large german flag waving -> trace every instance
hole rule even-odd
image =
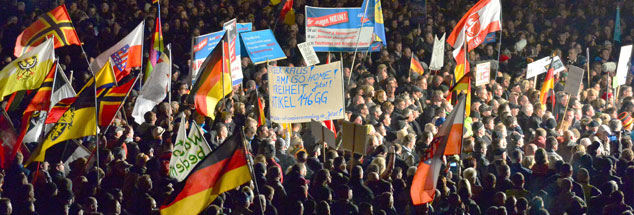
[[[33,47],[38,45],[44,41],[47,37],[54,37],[54,47],[57,48],[70,45],[81,45],[81,43],[74,28],[65,6],[61,5],[49,12],[41,16],[21,33],[17,38],[14,51],[14,55],[18,57],[25,53]]]
[[[236,131],[232,137],[228,139],[196,166],[183,182],[175,186],[175,191],[166,200],[160,208],[161,215],[182,214],[199,214],[214,201],[217,196],[222,193],[235,188],[251,180],[249,169],[247,163],[244,149],[242,144],[243,138],[241,132]]]

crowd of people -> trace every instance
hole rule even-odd
[[[450,33],[458,21],[475,2],[471,0],[405,0],[381,1],[387,44],[377,53],[358,52],[355,65],[351,65],[354,53],[319,53],[320,59],[342,60],[345,66],[346,120],[372,126],[365,157],[331,147],[312,135],[308,124],[293,124],[289,129],[270,121],[258,127],[256,96],[268,101],[266,66],[252,64],[247,56],[242,59],[244,82],[219,104],[215,121],[202,116],[185,100],[190,89],[191,37],[220,30],[224,22],[234,18],[240,23],[251,22],[256,30],[275,29],[275,36],[288,58],[271,64],[283,66],[306,66],[296,45],[305,41],[304,6],[335,7],[361,7],[362,0],[294,0],[296,23],[291,25],[275,21],[283,4],[273,5],[267,0],[198,0],[178,1],[160,0],[160,9],[149,0],[61,0],[53,1],[19,0],[0,0],[0,67],[12,61],[16,37],[40,15],[64,3],[83,45],[56,49],[62,67],[67,75],[73,74],[72,85],[77,90],[92,76],[84,57],[92,59],[122,38],[145,19],[145,44],[149,44],[154,28],[154,19],[160,12],[165,43],[172,43],[173,68],[171,102],[165,101],[146,114],[144,123],[136,124],[130,115],[139,89],[133,90],[113,124],[102,139],[86,138],[61,144],[82,144],[88,148],[99,147],[99,166],[85,168],[89,158],[83,157],[65,166],[62,158],[47,158],[48,162],[23,166],[25,157],[19,152],[14,163],[0,174],[0,214],[158,214],[160,205],[172,194],[176,181],[168,177],[168,164],[182,113],[190,121],[201,126],[210,147],[214,148],[242,128],[250,145],[254,179],[249,183],[221,195],[201,214],[304,214],[308,215],[367,214],[634,214],[634,153],[632,148],[634,103],[631,76],[616,92],[611,83],[615,72],[603,64],[618,61],[619,46],[634,43],[634,29],[629,26],[634,16],[634,1],[600,0],[502,1],[502,30],[496,33],[495,41],[481,45],[469,54],[471,65],[486,61],[494,61],[490,84],[472,87],[471,113],[466,123],[462,154],[445,157],[432,203],[413,206],[410,195],[411,181],[435,134],[453,108],[452,103],[446,99],[453,84],[455,63],[450,46],[446,44],[444,65],[440,71],[431,71],[425,64],[431,60],[434,37]],[[553,54],[558,55],[566,66],[573,65],[586,69],[579,95],[564,93],[568,70],[556,73],[553,99],[542,105],[538,97],[544,74],[535,79],[525,79],[527,63]],[[422,75],[409,70],[412,55],[426,68]],[[617,6],[620,10],[620,32],[617,39],[614,34]],[[10,112],[15,124],[19,124],[20,111]],[[334,121],[340,138],[342,120]]]

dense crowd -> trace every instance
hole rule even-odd
[[[0,67],[14,59],[13,49],[17,35],[40,15],[61,4],[66,5],[88,58],[92,59],[122,38],[141,21],[145,20],[145,44],[149,44],[158,11],[161,15],[164,40],[172,45],[173,67],[171,103],[165,102],[146,114],[144,124],[136,124],[131,116],[138,88],[131,93],[113,125],[99,141],[99,167],[85,168],[88,158],[80,158],[65,166],[59,158],[46,158],[50,161],[23,167],[24,155],[18,154],[13,165],[0,173],[0,214],[157,214],[160,206],[173,191],[176,182],[168,177],[168,163],[180,121],[176,117],[183,113],[188,120],[201,126],[211,147],[215,148],[240,128],[244,129],[253,160],[253,180],[237,189],[221,194],[203,214],[261,214],[315,214],[623,214],[634,214],[634,154],[632,149],[634,101],[630,74],[617,93],[611,86],[613,73],[604,63],[618,61],[619,46],[634,42],[634,29],[628,26],[633,21],[634,1],[601,0],[503,1],[502,29],[495,37],[497,41],[481,45],[469,54],[471,65],[488,60],[496,61],[490,84],[472,88],[471,114],[467,121],[462,155],[445,157],[433,202],[415,207],[410,198],[411,181],[417,166],[446,116],[453,108],[447,97],[453,81],[455,62],[447,44],[444,65],[440,71],[430,71],[426,65],[431,59],[434,37],[450,33],[457,22],[476,1],[466,0],[385,0],[381,2],[388,46],[376,53],[359,52],[352,66],[353,53],[318,53],[321,59],[342,60],[345,66],[346,120],[372,126],[365,157],[331,148],[312,135],[308,124],[293,124],[290,133],[275,122],[257,127],[257,95],[267,101],[267,68],[263,65],[255,66],[243,55],[244,82],[219,104],[216,120],[200,116],[185,99],[191,86],[190,67],[191,37],[220,30],[224,22],[237,17],[239,23],[252,22],[255,29],[275,29],[275,36],[288,57],[273,64],[288,66],[305,65],[296,45],[305,41],[304,6],[337,7],[359,7],[362,0],[295,0],[296,24],[289,26],[276,20],[282,5],[272,6],[268,0],[215,0],[161,1],[160,10],[148,0],[60,0],[54,1],[18,0],[0,0]],[[587,69],[579,96],[563,92],[568,70],[555,74],[554,100],[539,104],[539,92],[544,74],[535,79],[525,79],[526,63],[554,54],[559,56],[565,64]],[[92,76],[79,46],[55,49],[65,73],[73,76],[73,88],[78,89]],[[409,71],[412,54],[426,67],[423,75]],[[613,40],[617,5],[620,9],[621,41]],[[96,145],[93,137],[61,144],[82,144],[91,149]],[[20,112],[11,112],[15,124],[19,124]],[[341,137],[341,119],[335,123]]]

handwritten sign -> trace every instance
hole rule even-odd
[[[564,89],[564,93],[565,92],[569,93],[572,96],[578,96],[580,89],[584,73],[585,70],[576,66],[570,65],[569,66],[568,75]]]
[[[484,62],[486,63],[481,63],[476,65],[476,81],[475,86],[479,86],[487,84],[490,82],[490,73],[491,63],[489,62]]]
[[[241,33],[240,35],[244,44],[251,61],[255,64],[265,63],[267,60],[270,61],[278,60],[282,59],[286,59],[286,56],[279,45],[270,29],[265,30],[250,32]]]
[[[368,125],[359,125],[348,121],[343,121],[342,142],[342,149],[363,155],[367,154],[366,153],[366,143],[368,139],[368,134],[370,130]]]
[[[270,66],[268,71],[269,103],[271,118],[274,122],[281,123],[298,123],[309,122],[313,119],[318,121],[342,119],[344,116],[344,106],[343,75],[341,69],[341,61],[323,65],[308,67],[280,67]]]
[[[552,61],[552,66],[554,69],[554,74],[556,74],[560,72],[565,70],[564,64],[562,62],[558,56],[555,56],[553,61],[552,59],[551,61],[551,57],[546,57],[531,63],[527,65],[526,78],[527,79],[529,79],[546,72],[549,67],[549,65]]]
[[[304,60],[308,66],[319,64],[320,62],[311,44],[307,42],[305,42],[297,45],[304,59]]]
[[[314,136],[317,141],[322,140],[326,142],[330,148],[336,148],[335,136],[334,132],[326,127],[323,123],[319,121],[311,120],[310,125],[311,130],[311,134]]]
[[[201,133],[200,128],[196,123],[191,123],[190,130],[188,135],[185,134],[185,123],[183,120],[179,127],[179,129],[170,161],[169,168],[169,173],[171,177],[179,181],[179,182],[184,180],[198,163],[202,161],[207,155],[211,153],[211,149]]]
[[[235,18],[223,24],[223,28],[227,33],[226,38],[228,42],[229,48],[230,67],[231,73],[232,85],[234,86],[238,85],[242,83],[243,75],[241,67],[241,53],[240,42],[238,37],[237,26],[237,21]]]
[[[629,65],[632,52],[632,45],[627,45],[621,47],[618,64],[617,63],[616,77],[614,77],[615,83],[613,86],[615,88],[621,85],[625,84]]]

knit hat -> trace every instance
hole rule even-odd
[[[628,112],[623,112],[618,115],[618,119],[621,121],[623,128],[626,128],[632,125],[632,121],[633,123],[634,121],[631,116]]]

